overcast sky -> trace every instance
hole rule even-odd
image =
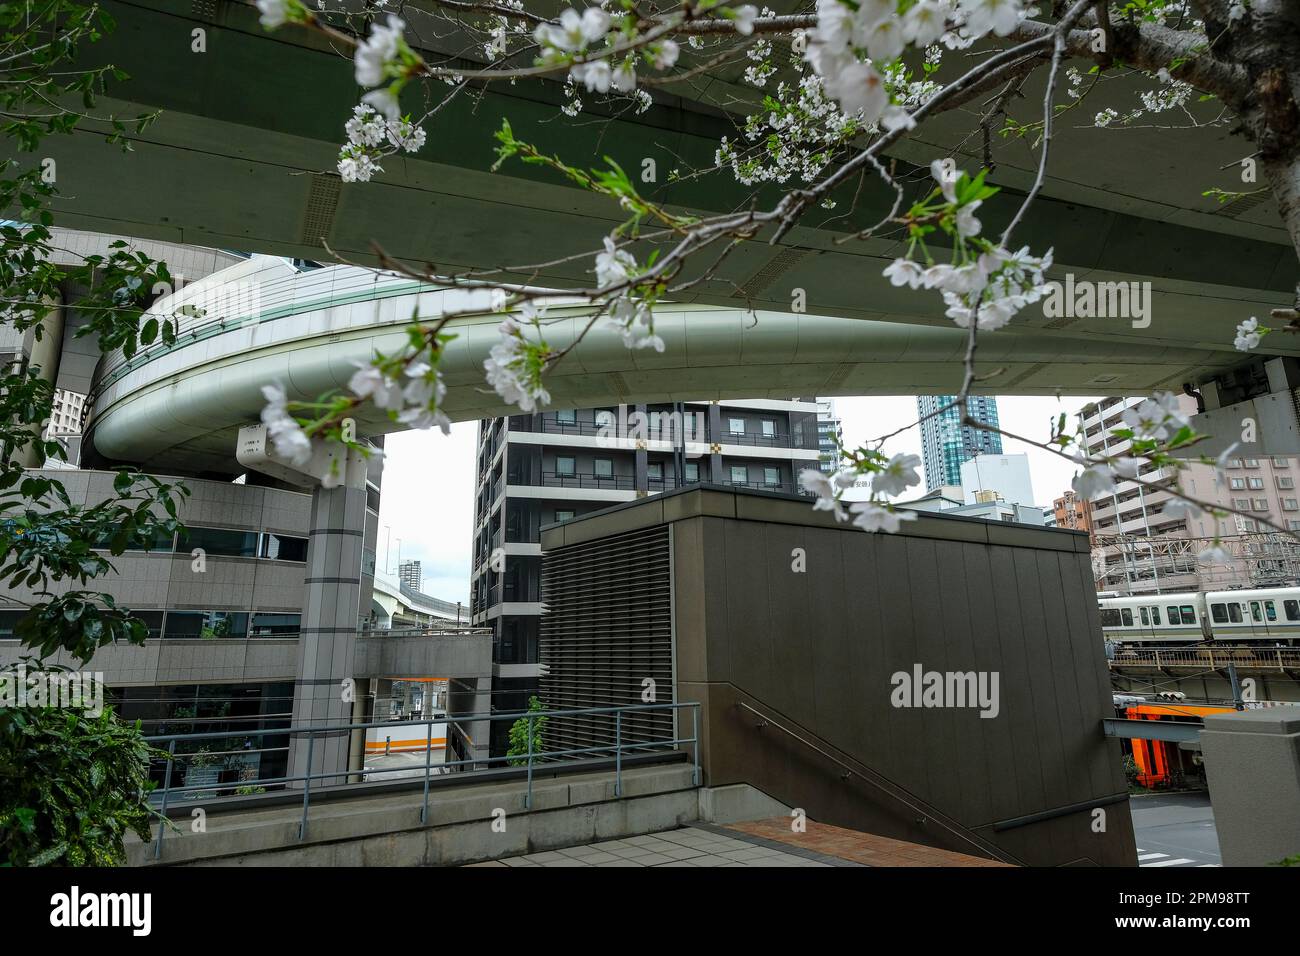
[[[477,422],[455,424],[449,437],[437,431],[396,433],[387,437],[377,561],[395,574],[399,558],[421,560],[425,592],[444,600],[468,602],[474,486],[474,458]],[[835,398],[836,409],[843,421],[846,443],[852,447],[916,421],[915,397]],[[1062,410],[1072,415],[1092,398],[998,397],[1000,421],[1004,430],[1042,441],[1050,437],[1051,422]],[[1067,488],[1076,469],[1073,464],[1048,453],[1004,438],[1004,453],[1027,452],[1036,504],[1048,505]],[[912,428],[885,444],[887,453],[921,453],[920,428]]]

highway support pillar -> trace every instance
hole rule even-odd
[[[294,727],[341,726],[351,722],[359,689],[352,680],[356,640],[362,611],[362,579],[367,495],[365,458],[353,449],[346,458],[344,483],[334,488],[317,487],[313,492],[292,723]],[[312,780],[312,788],[346,782],[352,735],[344,729],[316,734],[310,749],[312,774],[325,774]],[[308,734],[294,734],[290,739],[289,776],[298,776],[307,772]]]

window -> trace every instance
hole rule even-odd
[[[1293,511],[1300,510],[1300,500],[1293,498],[1284,498],[1282,502],[1283,510],[1288,511]]]
[[[1148,609],[1144,607],[1139,608],[1141,624],[1145,626],[1150,624]]]
[[[1283,608],[1287,621],[1293,621],[1300,620],[1300,601],[1292,599],[1283,600]]]
[[[1161,621],[1160,612],[1158,607],[1154,606],[1150,608],[1151,612],[1152,622],[1155,625],[1160,625]]]
[[[733,434],[744,434],[745,430],[745,423],[743,419],[735,418],[730,418],[729,421],[728,431]]]
[[[1256,622],[1261,622],[1263,621],[1260,604],[1258,601],[1250,601],[1250,608],[1252,620]]]
[[[1181,606],[1181,613],[1182,623],[1195,625],[1197,622],[1197,616],[1194,607],[1190,606]]]
[[[613,473],[612,460],[606,459],[594,459],[594,473],[597,477],[608,478],[613,477]]]
[[[163,636],[170,639],[189,638],[194,638],[199,635],[205,615],[201,612],[172,611],[166,615],[165,626]]]
[[[254,557],[257,552],[257,533],[223,529],[195,527],[191,526],[184,532],[178,535],[176,549],[177,553],[191,553],[195,549],[203,549],[207,555]]]
[[[779,469],[775,467],[767,467],[765,466],[763,470],[764,474],[764,483],[770,485],[778,485],[780,481]]]
[[[1257,498],[1253,500],[1253,510],[1258,511],[1268,511],[1268,503],[1266,499]]]
[[[684,471],[686,482],[699,482],[699,465],[695,462],[686,462]]]
[[[1264,484],[1262,477],[1252,476],[1248,480],[1249,488],[1253,490],[1263,490]]]
[[[663,476],[663,464],[655,462],[647,464],[647,477],[651,479],[662,480]]]
[[[1227,464],[1229,468],[1242,468],[1242,459],[1230,459]]]
[[[1123,626],[1133,626],[1133,618],[1131,610],[1128,608],[1121,608],[1121,615]]]
[[[1277,487],[1280,489],[1294,489],[1294,478],[1287,476],[1278,476],[1276,480]]]
[[[761,423],[762,433],[763,437],[771,438],[775,437],[776,433],[775,421],[763,419]]]
[[[254,637],[263,636],[272,636],[284,634],[297,634],[300,627],[300,614],[263,612],[253,614],[250,632],[250,636]]]
[[[1117,627],[1121,625],[1121,620],[1119,610],[1114,608],[1101,608],[1100,611],[1101,622],[1104,627]]]
[[[1259,462],[1258,459],[1252,458],[1243,458],[1242,461],[1245,467],[1255,468],[1259,466]]]
[[[1167,612],[1170,625],[1177,625],[1181,623],[1179,608],[1176,606],[1167,606]]]
[[[575,514],[574,510],[555,510],[554,517],[555,522],[562,522],[570,520],[574,518]]]
[[[576,424],[576,410],[562,410],[557,412],[557,422],[569,425]]]
[[[173,534],[169,532],[159,532],[154,537],[152,541],[141,545],[133,543],[129,543],[126,548],[127,551],[169,552],[173,550]],[[111,546],[113,538],[117,532],[109,532],[98,539],[92,547],[96,549],[108,550]]]
[[[306,562],[308,539],[275,533],[267,533],[262,536],[261,556],[268,559],[301,562]]]
[[[1233,477],[1228,480],[1231,490],[1243,490],[1245,487],[1245,479],[1238,477]]]
[[[1289,459],[1284,457],[1273,457],[1271,460],[1274,467],[1281,468],[1289,467]]]
[[[1250,499],[1245,499],[1233,498],[1233,507],[1239,511],[1245,511],[1250,510]]]
[[[1274,601],[1270,600],[1266,600],[1264,603],[1265,617],[1268,622],[1277,622],[1277,615]]]
[[[1211,613],[1213,621],[1217,623],[1225,623],[1229,620],[1225,605],[1218,603],[1211,605]]]
[[[730,474],[732,483],[743,483],[747,482],[748,478],[747,470],[746,466],[740,465],[734,465],[730,467]]]
[[[1240,605],[1234,602],[1227,606],[1231,623],[1243,623],[1243,618]]]
[[[576,473],[576,465],[575,458],[571,456],[557,456],[556,461],[556,471],[558,475],[571,476]]]
[[[1300,520],[1292,519],[1287,521],[1288,526],[1288,530],[1295,531],[1300,531]]]

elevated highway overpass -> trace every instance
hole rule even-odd
[[[189,474],[234,475],[244,470],[234,461],[238,428],[258,420],[264,384],[279,381],[294,399],[309,400],[344,386],[358,365],[402,347],[411,318],[435,319],[446,311],[479,308],[480,314],[456,318],[442,368],[448,387],[443,409],[456,421],[509,414],[512,409],[483,383],[483,362],[498,339],[499,314],[491,313],[486,294],[430,286],[361,268],[338,266],[299,272],[277,258],[258,257],[191,284],[155,306],[162,312],[229,299],[198,318],[183,318],[175,344],[155,344],[128,360],[119,355],[103,362],[89,405],[86,448],[102,459]],[[626,349],[618,332],[596,327],[546,376],[554,408],[587,407],[608,403],[847,394],[895,394],[952,388],[965,346],[965,333],[955,327],[784,313],[685,302],[656,309],[656,329],[668,345],[663,353]],[[1111,339],[1040,331],[987,336],[980,349],[985,362],[1020,382],[1020,392],[1094,394],[1120,382],[1129,389],[1149,384],[1175,388],[1198,363],[1216,362],[1225,352],[1169,345],[1136,354]],[[547,312],[547,343],[561,349],[576,339],[587,321],[585,308],[558,294]],[[403,428],[369,406],[358,417],[358,433],[371,436]]]
[[[619,219],[614,204],[559,182],[554,174],[514,162],[491,174],[495,131],[507,116],[519,134],[577,164],[596,164],[607,154],[634,172],[654,158],[660,182],[644,188],[671,208],[710,213],[733,210],[751,197],[729,174],[669,182],[668,171],[712,166],[718,142],[760,94],[726,71],[656,90],[655,105],[641,115],[592,105],[578,122],[561,117],[558,83],[500,84],[456,98],[431,122],[429,142],[416,156],[392,158],[374,183],[343,185],[332,171],[343,124],[358,96],[349,62],[301,28],[262,32],[253,6],[232,0],[177,6],[160,0],[112,0],[119,29],[87,53],[125,68],[132,79],[113,86],[102,106],[127,113],[158,108],[163,114],[121,154],[90,129],[47,141],[60,171],[59,221],[77,227],[299,257],[374,262],[373,242],[398,258],[433,263],[439,271],[550,262],[536,270],[506,269],[501,276],[557,288],[591,284],[591,253]],[[1151,282],[1153,320],[1143,329],[1124,319],[1053,318],[1026,311],[1006,331],[984,336],[982,389],[996,394],[1125,393],[1214,379],[1248,361],[1230,343],[1236,321],[1291,302],[1299,268],[1270,201],[1219,205],[1200,194],[1210,186],[1241,189],[1236,164],[1251,148],[1222,128],[1097,131],[1078,109],[1061,123],[1046,187],[1016,236],[1037,251],[1054,245],[1058,279],[1068,272],[1078,280]],[[899,249],[893,240],[841,241],[887,212],[893,192],[869,181],[849,188],[834,210],[814,210],[776,246],[759,240],[742,244],[711,278],[692,287],[663,312],[670,347],[666,356],[614,356],[613,339],[597,337],[567,372],[558,368],[553,392],[559,405],[649,395],[867,394],[946,391],[956,387],[955,331],[935,295],[892,288],[879,273]],[[924,163],[949,152],[970,168],[980,161],[973,114],[961,108],[934,121],[893,151],[904,179],[925,180]],[[980,211],[989,232],[1007,221],[1032,178],[1037,154],[1015,138],[997,146],[994,180],[1005,192]],[[486,341],[486,319],[464,321],[452,363],[450,412],[461,419],[500,411],[490,400],[472,397],[462,372],[475,366]],[[1104,82],[1085,109],[1134,104],[1145,80]],[[1270,355],[1300,356],[1295,337],[1275,335],[1264,340]],[[463,36],[420,41],[443,52],[463,47]],[[191,52],[191,30],[206,30],[206,53]],[[791,312],[795,289],[806,291],[808,315]],[[414,28],[421,27],[420,3],[403,7]],[[106,454],[122,452],[101,428]]]

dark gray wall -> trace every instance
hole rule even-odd
[[[974,846],[934,822],[945,819],[1027,863],[1133,865],[1134,843],[1118,744],[1101,736],[1100,720],[1113,712],[1092,585],[1086,534],[925,515],[897,535],[870,535],[811,510],[810,503],[754,493],[693,490],[579,519],[543,534],[544,551],[658,522],[671,522],[677,700],[705,702],[703,752],[709,785],[746,781],[819,820],[975,853]],[[936,671],[998,671],[1001,709],[996,719],[979,718],[977,709],[898,709],[890,705],[891,675],[917,664]],[[994,824],[1079,804],[1082,808],[1043,822],[997,831]],[[902,789],[887,793],[867,782],[875,773]],[[1106,832],[1094,832],[1092,807],[1104,808]],[[803,548],[808,570],[792,571],[793,550]],[[925,812],[905,809],[896,797],[909,792]],[[741,701],[767,717],[769,726],[741,706]]]

